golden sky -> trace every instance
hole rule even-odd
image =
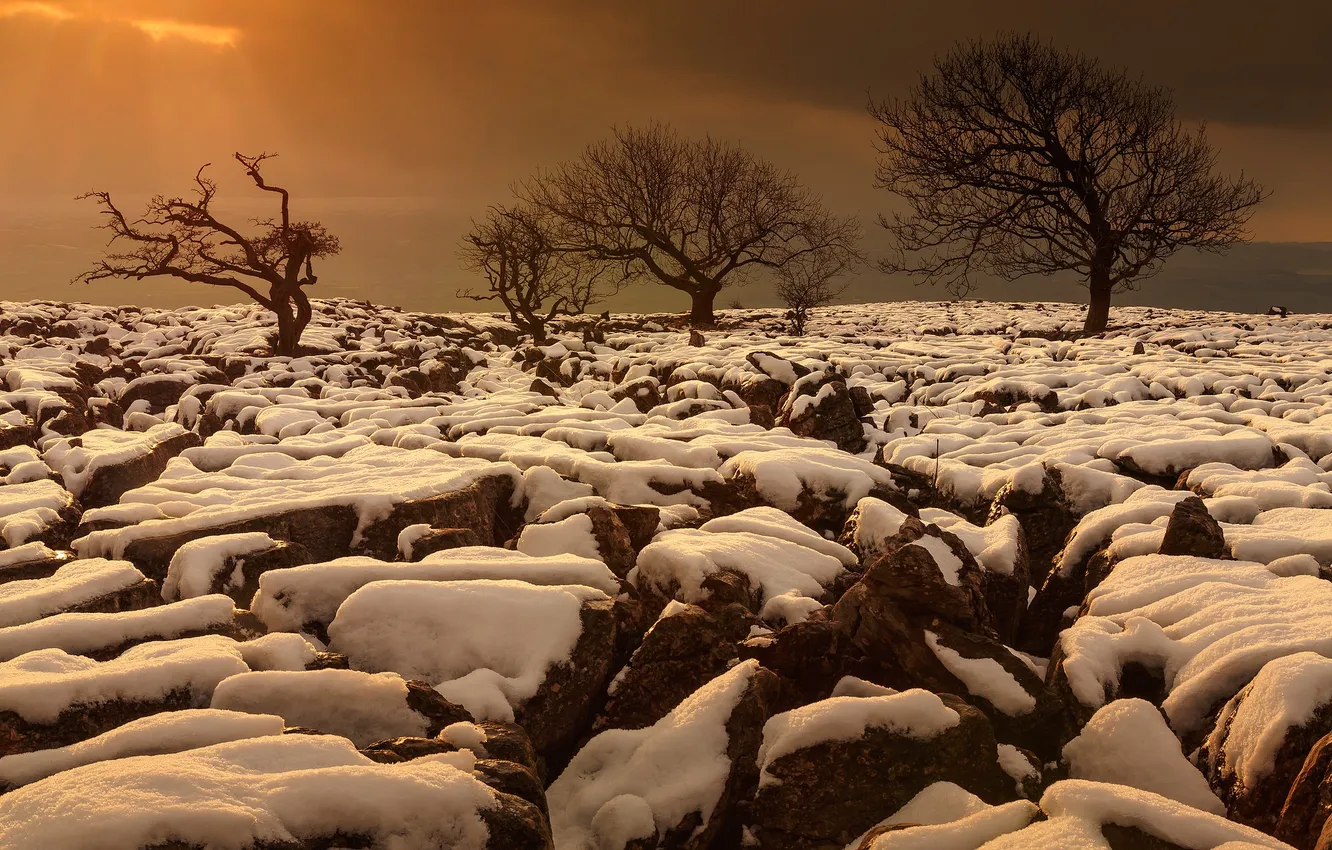
[[[799,173],[841,211],[871,217],[892,201],[872,188],[871,125],[863,110],[867,87],[880,95],[903,90],[930,58],[957,39],[1028,28],[1135,69],[1176,90],[1184,118],[1208,121],[1226,169],[1244,170],[1275,190],[1252,224],[1257,239],[1268,241],[1332,241],[1332,61],[1320,41],[1332,28],[1332,15],[1321,2],[1212,3],[1123,1],[1113,6],[1032,0],[909,5],[888,0],[641,0],[472,0],[0,0],[0,241],[9,269],[0,271],[0,297],[34,297],[26,290],[68,280],[97,245],[92,211],[71,197],[94,187],[128,198],[183,191],[198,165],[214,161],[227,197],[251,197],[226,162],[232,151],[278,151],[271,174],[342,235],[345,254],[330,266],[331,294],[369,296],[385,284],[413,306],[443,307],[462,280],[453,249],[471,217],[506,197],[508,184],[537,167],[570,156],[615,124],[661,118],[687,131],[733,138]],[[119,301],[117,293],[71,292],[64,296]]]

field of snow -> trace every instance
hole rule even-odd
[[[357,301],[320,302],[298,358],[267,358],[273,324],[257,306],[167,310],[0,301],[0,850],[310,850],[342,847],[765,850],[1173,850],[1332,849],[1332,553],[1332,315],[1278,317],[1142,308],[1116,309],[1109,333],[1080,340],[1080,305],[929,302],[855,305],[818,310],[805,337],[790,337],[778,311],[724,311],[718,328],[694,337],[672,316],[565,319],[539,348],[497,316],[408,314]]]

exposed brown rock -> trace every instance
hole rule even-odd
[[[1159,552],[1165,555],[1189,555],[1213,559],[1226,557],[1228,550],[1221,526],[1209,513],[1203,500],[1196,496],[1191,496],[1177,503],[1170,516]]]
[[[938,781],[954,782],[994,805],[1016,798],[1012,780],[998,768],[996,740],[984,715],[955,697],[945,695],[940,698],[959,715],[959,724],[929,739],[920,740],[886,728],[869,726],[861,738],[853,741],[827,741],[777,758],[766,769],[778,782],[760,787],[749,809],[746,826],[766,850],[839,850],[905,805],[924,788]]]

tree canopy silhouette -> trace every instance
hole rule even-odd
[[[691,322],[697,325],[711,325],[716,294],[758,268],[777,270],[813,251],[856,255],[861,228],[854,218],[835,217],[816,195],[791,174],[741,148],[709,137],[688,140],[666,125],[654,123],[644,127],[615,129],[611,138],[591,145],[581,155],[525,182],[519,192],[527,202],[558,217],[570,241],[567,246],[623,267],[626,277],[651,280],[687,293],[691,299]]]
[[[463,289],[458,296],[477,301],[500,300],[515,324],[540,344],[546,341],[545,325],[559,315],[576,315],[585,313],[590,305],[619,291],[625,282],[617,267],[597,260],[585,252],[568,249],[559,231],[559,222],[547,212],[529,206],[515,205],[504,207],[492,207],[483,221],[473,223],[461,246],[460,255],[464,268],[480,274],[487,284],[486,290]]]
[[[849,284],[835,280],[856,266],[860,260],[834,253],[820,252],[806,255],[798,261],[787,264],[777,271],[776,294],[788,308],[787,316],[791,323],[791,332],[798,336],[804,336],[810,309],[829,305],[846,290]]]
[[[972,289],[976,270],[1010,280],[1026,275],[1071,271],[1083,276],[1090,295],[1084,333],[1105,330],[1112,294],[1133,288],[1160,269],[1165,259],[1184,246],[1218,252],[1246,239],[1245,225],[1266,191],[1242,175],[1233,179],[1216,173],[1216,153],[1206,138],[1205,125],[1187,129],[1176,117],[1172,94],[1078,53],[1058,49],[1033,36],[1009,35],[990,42],[970,42],[935,60],[933,73],[922,77],[905,98],[871,102],[868,111],[879,122],[876,185],[903,197],[910,212],[879,218],[895,239],[895,252],[880,263],[885,271],[920,275],[960,296]]]
[[[244,155],[236,152],[234,157],[259,189],[280,196],[279,216],[250,222],[256,230],[249,236],[215,216],[212,208],[218,185],[205,174],[207,163],[195,174],[193,198],[154,196],[141,217],[131,221],[114,203],[109,192],[95,190],[80,197],[97,201],[111,235],[106,256],[74,280],[86,282],[110,278],[131,279],[169,277],[200,284],[235,288],[277,315],[278,333],[274,351],[281,356],[295,356],[301,335],[311,318],[312,308],[304,289],[317,283],[312,261],[339,253],[339,241],[318,222],[291,220],[289,192],[284,188],[266,183],[261,166],[275,154]]]

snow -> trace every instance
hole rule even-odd
[[[489,832],[478,811],[496,806],[495,793],[469,774],[440,759],[418,759],[403,764],[379,765],[358,753],[347,740],[327,736],[288,735],[251,738],[173,754],[135,757],[86,765],[24,787],[0,798],[0,832],[13,847],[59,847],[63,850],[132,850],[169,839],[217,850],[243,850],[258,841],[289,842],[335,835],[364,835],[382,847],[441,846],[479,848],[485,845]]]
[[[238,643],[238,648],[248,667],[256,671],[303,671],[316,657],[316,647],[303,635],[276,632]]]
[[[998,806],[990,806],[961,787],[949,782],[935,782],[924,789],[895,814],[885,820],[881,824],[914,824],[912,828],[893,831],[877,837],[867,850],[975,850],[993,838],[1018,830],[1030,823],[1038,812],[1034,803],[1022,800]],[[847,846],[846,850],[859,850],[863,836]]]
[[[950,546],[941,538],[930,535],[925,535],[907,545],[918,547],[928,552],[948,584],[955,586],[960,586],[960,572],[963,566],[962,560],[955,554]]]
[[[676,529],[660,533],[638,556],[635,569],[629,574],[629,580],[641,588],[652,588],[661,593],[673,593],[678,600],[696,603],[706,598],[702,583],[708,576],[724,569],[744,573],[761,592],[763,605],[760,616],[781,618],[781,612],[789,612],[793,600],[778,597],[796,596],[816,600],[825,595],[825,590],[845,569],[841,559],[784,539],[743,531],[719,533],[693,529]]]
[[[1013,745],[1001,743],[997,745],[997,762],[1000,767],[1014,782],[1016,792],[1021,796],[1024,792],[1024,783],[1029,780],[1037,780],[1041,777],[1039,771],[1023,752]]]
[[[327,669],[312,671],[267,671],[245,672],[225,678],[213,691],[211,707],[215,709],[260,714],[274,714],[282,717],[288,726],[301,726],[348,738],[360,748],[381,740],[402,736],[423,736],[427,730],[427,719],[408,706],[406,681],[394,673],[373,674],[351,670]]]
[[[58,559],[62,557],[60,553],[41,542],[34,542],[21,545],[13,548],[0,551],[0,570],[16,566],[20,566],[31,563]],[[64,557],[68,558],[67,553]]]
[[[130,641],[151,638],[171,639],[192,631],[203,631],[232,624],[235,612],[231,598],[220,595],[211,595],[147,609],[109,613],[71,613],[59,614],[24,624],[0,629],[0,661],[7,661],[30,651],[53,648],[77,655],[115,647]]]
[[[1038,805],[1053,822],[1066,818],[1080,820],[1089,825],[1108,823],[1139,828],[1157,837],[1192,850],[1209,850],[1228,841],[1239,841],[1274,850],[1288,850],[1288,845],[1256,830],[1142,790],[1082,780],[1072,779],[1053,784],[1044,793]],[[1000,849],[1011,845],[995,844]]]
[[[356,590],[374,581],[457,581],[475,579],[506,579],[551,585],[582,584],[612,595],[620,591],[619,581],[602,562],[574,555],[533,556],[493,547],[462,547],[433,553],[416,563],[396,563],[358,556],[337,559],[333,561],[267,571],[262,576],[250,610],[271,630],[300,631],[307,622],[330,623],[344,600]]]
[[[867,461],[830,448],[802,448],[742,452],[729,459],[718,471],[728,480],[741,475],[752,477],[760,495],[772,506],[787,511],[796,509],[803,492],[840,496],[846,507],[851,508],[875,487],[896,488],[888,471]]]
[[[893,695],[870,697],[834,697],[775,715],[765,723],[762,743],[758,756],[760,787],[779,781],[768,772],[768,767],[783,756],[829,741],[855,741],[861,739],[869,728],[881,728],[919,740],[928,740],[957,725],[960,719],[956,711],[945,706],[936,694],[920,689],[912,689]]]
[[[854,676],[847,675],[842,677],[835,685],[830,696],[835,697],[849,696],[854,697],[865,697],[886,696],[898,693],[896,689],[876,684]]]
[[[674,827],[693,811],[700,814],[702,827],[709,822],[732,768],[727,752],[729,741],[725,725],[759,668],[755,660],[742,661],[695,692],[653,726],[635,730],[610,729],[594,736],[574,757],[567,768],[546,790],[556,850],[580,850],[587,847],[616,846],[615,840],[645,829],[649,814],[660,833]]]
[[[1141,699],[1122,699],[1110,703],[1097,711],[1078,736],[1062,748],[1062,758],[1068,765],[1070,778],[1123,785],[1151,792],[1203,811],[1225,816],[1225,806],[1212,792],[1206,779],[1182,753],[1179,743],[1155,707]]]
[[[583,585],[540,586],[518,581],[473,580],[444,582],[380,581],[366,585],[346,598],[329,629],[332,650],[346,654],[354,670],[390,671],[431,683],[450,701],[463,706],[476,717],[513,722],[515,709],[536,694],[552,666],[569,663],[582,630],[581,611],[586,603],[610,600],[603,592]]]
[[[1123,561],[1089,597],[1090,616],[1082,617],[1060,635],[1064,672],[1075,695],[1085,705],[1098,709],[1117,686],[1120,667],[1131,660],[1162,671],[1168,693],[1162,706],[1176,734],[1189,734],[1205,724],[1209,714],[1251,680],[1271,660],[1304,651],[1332,655],[1332,584],[1310,575],[1277,576],[1260,564],[1176,556],[1149,555]]]
[[[223,582],[222,591],[239,588],[244,581],[242,572],[244,557],[273,548],[277,543],[266,533],[255,532],[209,536],[190,541],[178,548],[172,558],[163,584],[162,595],[164,600],[188,599],[210,593],[217,578],[230,559],[235,559],[232,574]]]
[[[935,508],[924,508],[920,513],[921,520],[957,536],[984,570],[1002,575],[1011,575],[1016,565],[1020,543],[1024,533],[1021,523],[1015,516],[1007,515],[1000,517],[993,523],[984,527],[975,526],[960,516]]]
[[[857,503],[854,514],[857,521],[854,534],[854,542],[867,565],[884,552],[885,541],[897,534],[908,516],[890,503],[874,497],[865,497]]]
[[[419,523],[406,526],[399,534],[397,540],[397,549],[403,560],[413,561],[414,546],[425,536],[433,530],[429,523]]]
[[[111,661],[99,662],[56,649],[41,649],[0,664],[0,711],[13,711],[29,723],[54,724],[62,711],[79,704],[96,704],[112,700],[157,701],[173,690],[188,689],[196,700],[207,701],[217,684],[232,675],[249,672],[235,641],[219,636],[205,636],[169,641],[152,642],[135,646]]]
[[[485,744],[488,738],[485,730],[481,727],[469,722],[464,721],[448,725],[436,736],[441,740],[459,747],[470,749],[479,754],[485,754]]]
[[[520,535],[517,544],[517,551],[536,557],[556,556],[566,554],[597,560],[603,560],[593,530],[593,520],[588,514],[576,514],[560,521],[526,525]]]
[[[96,737],[60,748],[8,755],[0,758],[0,785],[21,786],[83,765],[135,756],[182,752],[229,741],[283,734],[284,720],[276,715],[255,714],[206,709],[187,709],[140,718]]]
[[[1253,520],[1252,525],[1242,528],[1230,525],[1224,527],[1232,554],[1236,559],[1269,562],[1292,555],[1309,554],[1324,565],[1332,564],[1332,526],[1328,525],[1326,509],[1294,507],[1285,507],[1262,512]]]
[[[1175,475],[1206,462],[1220,462],[1246,469],[1258,469],[1272,465],[1274,447],[1271,439],[1261,432],[1241,430],[1219,435],[1202,435],[1181,439],[1165,439],[1149,441],[1129,448],[1120,454],[1118,459],[1131,461],[1139,468],[1150,474],[1164,476]]]
[[[1030,713],[1036,707],[1036,699],[997,661],[991,658],[968,658],[941,643],[935,633],[925,629],[924,636],[927,645],[943,665],[966,686],[969,693],[985,699],[1003,713],[1014,716]]]
[[[760,506],[710,520],[699,527],[700,531],[718,533],[745,532],[796,543],[818,552],[838,558],[844,566],[852,567],[858,563],[854,553],[844,546],[826,539],[782,511],[772,507]]]
[[[0,628],[24,624],[98,598],[142,583],[145,577],[129,562],[93,558],[72,561],[62,566],[51,576],[43,579],[16,581],[0,584]]]

